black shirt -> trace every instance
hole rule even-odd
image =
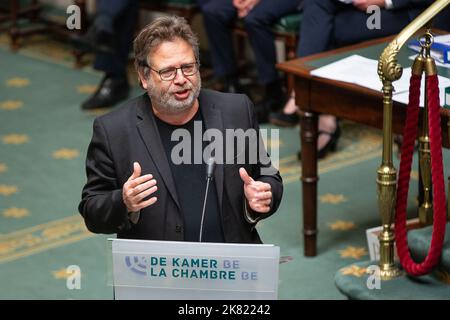
[[[207,144],[202,138],[205,128],[200,110],[196,114],[190,121],[183,125],[178,126],[169,124],[155,117],[156,122],[167,157],[175,183],[177,192],[184,221],[184,240],[199,242],[199,235],[203,205],[207,182],[206,175],[206,165],[203,159],[203,151]],[[209,183],[209,189],[205,215],[204,219],[202,241],[207,242],[224,242],[224,238],[219,208],[217,192],[214,180]],[[185,129],[179,135],[173,137],[179,140],[172,141],[172,133],[178,129]],[[197,153],[194,158],[194,150],[196,144],[201,147],[201,156]],[[194,135],[194,128],[197,129]],[[199,162],[193,160],[195,160],[202,160]]]

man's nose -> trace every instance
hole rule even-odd
[[[176,72],[174,80],[173,80],[175,84],[184,84],[186,81],[187,80],[182,71],[181,68],[180,69],[176,69]]]

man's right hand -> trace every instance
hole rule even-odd
[[[141,177],[141,168],[138,162],[134,162],[134,170],[132,174],[124,185],[122,193],[123,200],[129,212],[137,212],[153,204],[157,201],[157,197],[153,197],[145,201],[142,200],[157,191],[156,181],[150,173]]]

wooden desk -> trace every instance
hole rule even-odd
[[[318,54],[281,63],[277,65],[279,69],[295,77],[294,87],[295,85],[296,103],[300,110],[302,165],[303,224],[304,244],[304,256],[316,256],[317,228],[317,184],[319,180],[317,170],[317,151],[318,113],[330,114],[339,118],[382,129],[383,116],[382,93],[353,84],[310,76],[310,71],[353,54],[357,54],[376,60],[393,37],[387,37],[358,44]],[[402,133],[406,115],[406,109],[404,104],[394,102],[393,113],[393,133]],[[449,119],[448,109],[441,109],[444,146],[449,147],[448,130],[447,124]],[[411,66],[413,62],[407,58],[412,52],[405,48],[398,55],[399,61],[404,68]],[[450,69],[438,68],[439,75],[450,77]],[[376,167],[373,172],[374,179],[376,179]],[[374,205],[378,204],[374,195]]]

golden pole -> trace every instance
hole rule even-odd
[[[397,173],[392,160],[392,112],[393,102],[392,97],[393,89],[392,82],[400,78],[402,74],[402,67],[396,63],[396,55],[398,54],[399,48],[396,42],[392,42],[384,51],[379,61],[378,72],[383,85],[383,139],[382,162],[377,171],[377,182],[378,186],[377,191],[379,212],[381,217],[383,229],[379,236],[380,246],[380,260],[379,264],[380,270],[380,275],[382,280],[388,280],[396,277],[400,275],[400,271],[398,267],[394,262],[394,234],[391,228],[394,216],[394,210],[396,195],[396,183]],[[384,70],[388,70],[390,73],[385,74]]]
[[[428,119],[428,98],[427,94],[428,86],[425,80],[425,96],[423,116],[422,132],[419,138],[419,162],[420,174],[423,185],[423,193],[424,195],[423,202],[419,208],[419,220],[422,225],[431,225],[433,222],[433,206],[431,198],[432,187],[431,182],[431,160]],[[432,41],[432,35],[428,29],[425,35],[425,41],[424,45],[425,49],[425,63],[428,67],[430,56],[430,48]]]
[[[393,105],[392,94],[394,89],[392,83],[400,78],[402,74],[402,67],[397,61],[398,52],[405,43],[422,28],[437,14],[449,4],[450,0],[437,0],[428,8],[404,29],[385,49],[379,59],[378,69],[378,73],[383,85],[383,141],[382,162],[377,171],[377,189],[379,212],[381,217],[383,229],[379,237],[380,243],[380,263],[379,261],[381,279],[386,280],[393,279],[401,274],[399,267],[394,261],[394,242],[395,238],[391,226],[394,216],[394,211],[396,195],[396,184],[397,173],[392,161],[392,109]],[[422,66],[415,66],[413,70],[422,69]]]

